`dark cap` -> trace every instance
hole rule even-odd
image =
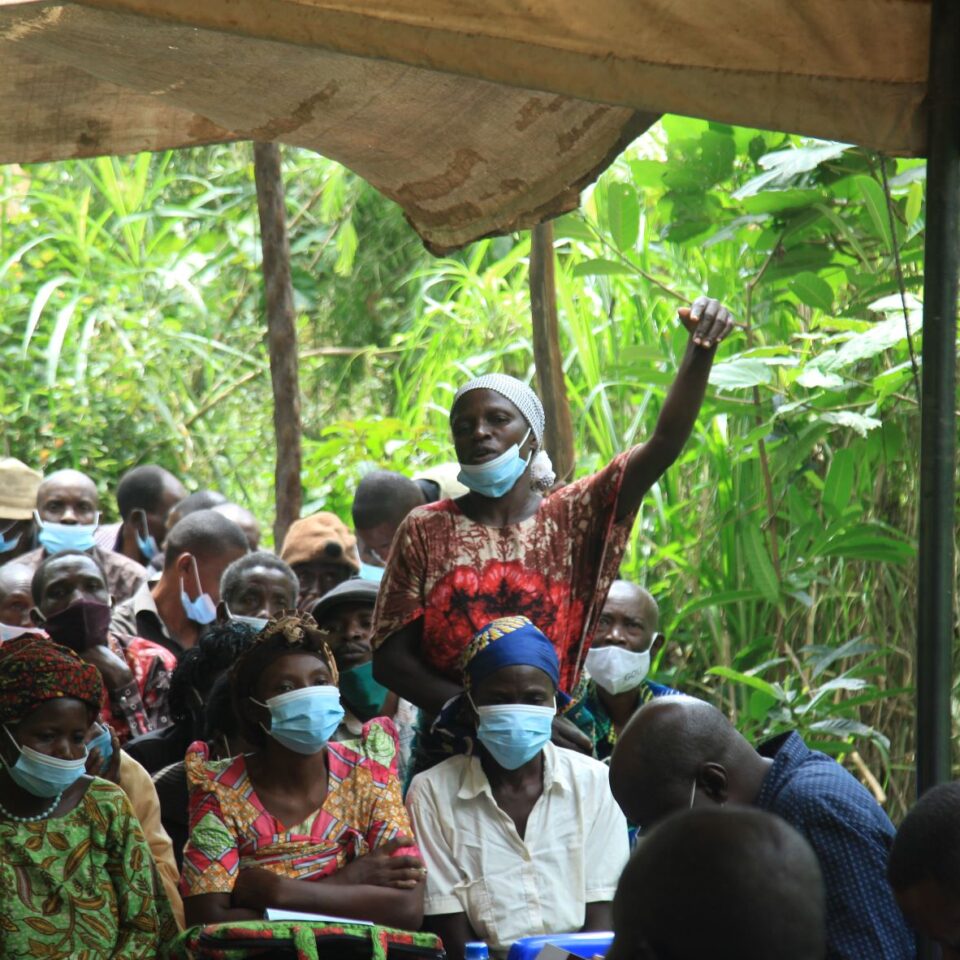
[[[379,586],[376,582],[360,578],[351,578],[334,587],[317,600],[310,611],[315,620],[320,623],[323,617],[333,609],[344,604],[359,603],[367,603],[372,607],[376,602]]]

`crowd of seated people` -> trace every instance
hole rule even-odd
[[[682,451],[695,423],[716,346],[732,325],[722,305],[703,298],[681,314],[691,341],[651,437],[591,476],[558,485],[543,445],[547,418],[537,395],[521,381],[495,373],[462,385],[449,412],[458,464],[409,477],[378,469],[359,482],[349,525],[332,512],[315,513],[292,523],[276,553],[261,547],[261,525],[249,511],[212,490],[193,492],[161,466],[137,465],[116,486],[118,522],[102,525],[96,478],[72,469],[42,475],[12,457],[0,464],[0,956],[147,958],[185,949],[184,929],[261,921],[269,910],[331,916],[440,935],[450,960],[462,960],[475,940],[499,958],[522,936],[613,930],[612,958],[781,957],[787,960],[907,960],[916,956],[915,930],[941,942],[945,957],[959,956],[960,788],[946,786],[922,799],[898,832],[871,793],[837,761],[808,748],[796,732],[751,745],[724,713],[665,682],[669,654],[654,596],[618,575],[641,499]]]

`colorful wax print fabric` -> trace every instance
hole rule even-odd
[[[185,896],[231,892],[242,868],[259,866],[291,879],[312,880],[329,875],[370,850],[399,835],[412,836],[409,818],[405,809],[396,770],[397,736],[393,722],[387,718],[375,718],[364,725],[362,737],[356,741],[327,743],[328,792],[321,808],[301,824],[285,826],[263,806],[250,780],[245,756],[211,762],[206,744],[197,742],[187,751],[186,764],[190,793],[190,837],[184,852],[181,892]]]
[[[134,677],[135,688],[114,692],[110,704],[102,710],[101,719],[113,726],[122,745],[132,738],[171,725],[168,702],[170,680],[177,663],[176,657],[167,649],[144,638],[111,632],[107,637],[110,650],[126,662]]]
[[[616,506],[629,454],[624,452],[601,471],[562,488],[544,498],[533,518],[504,527],[491,527],[469,520],[461,511],[456,500],[445,500],[412,511],[398,530],[381,587],[375,617],[374,646],[417,619],[423,617],[422,653],[427,664],[454,682],[460,683],[460,657],[474,635],[492,621],[505,616],[526,616],[553,642],[560,664],[560,688],[571,689],[577,679],[608,589],[617,574],[635,516],[616,522]]]
[[[585,673],[572,696],[574,703],[563,715],[572,722],[593,742],[597,758],[604,761],[609,760],[617,741],[617,731],[599,695],[596,682]],[[645,679],[637,689],[637,710],[654,698],[666,696],[679,695],[680,691]]]
[[[104,960],[116,957],[125,960],[151,960],[161,956],[178,931],[166,896],[159,881],[154,861],[126,795],[114,784],[95,778],[76,807],[62,816],[25,824],[0,819],[0,956],[44,958],[48,960]]]

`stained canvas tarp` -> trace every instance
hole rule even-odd
[[[72,3],[0,0],[0,163],[110,153],[239,138],[271,139],[315,149],[346,164],[403,206],[415,227],[435,249],[452,247],[484,234],[525,226],[575,205],[578,191],[660,112],[674,112],[858,143],[901,156],[921,153],[926,145],[923,116],[929,35],[930,0],[607,0],[592,4],[577,0],[379,0],[84,0]]]

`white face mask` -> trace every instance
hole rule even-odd
[[[636,689],[648,675],[650,667],[651,653],[650,649],[638,653],[619,646],[606,646],[598,648],[592,647],[586,657],[585,666],[589,674],[601,688],[611,694],[617,694]]]

